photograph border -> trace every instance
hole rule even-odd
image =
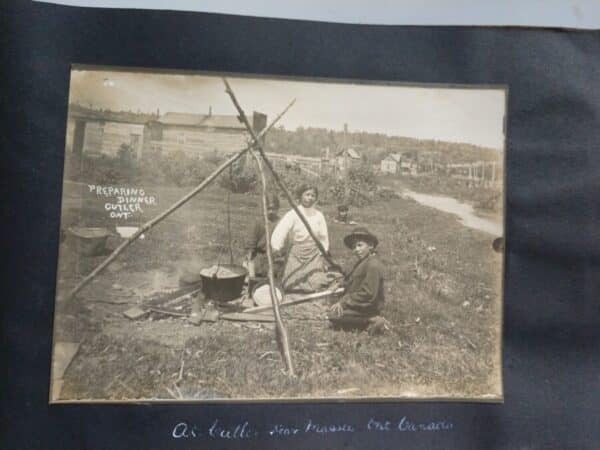
[[[135,399],[115,400],[97,399],[53,400],[55,336],[57,291],[59,274],[57,269],[52,301],[51,346],[48,400],[48,405],[135,405],[244,404],[296,403],[307,404],[373,403],[384,404],[427,403],[445,403],[503,404],[505,400],[504,371],[503,363],[504,349],[504,326],[505,291],[508,242],[506,238],[507,226],[507,153],[509,102],[510,84],[476,84],[411,82],[357,78],[317,77],[244,72],[199,70],[153,67],[74,63],[69,65],[67,97],[64,102],[68,105],[71,92],[71,75],[73,71],[107,71],[128,73],[202,76],[215,77],[227,77],[262,80],[310,82],[328,84],[341,84],[375,86],[452,89],[469,90],[502,90],[504,95],[504,114],[502,126],[503,137],[502,142],[502,216],[501,220],[504,243],[502,252],[501,272],[498,276],[500,281],[498,288],[500,298],[498,332],[498,372],[500,396],[468,397],[408,397],[386,396],[339,397],[335,396],[319,397],[220,398],[214,399]],[[63,149],[58,151],[64,156],[60,182],[60,199],[58,204],[59,218],[62,222],[62,206],[66,158],[66,140],[69,109],[67,106],[65,117],[61,118],[63,129]],[[57,247],[56,269],[60,258],[60,251]]]

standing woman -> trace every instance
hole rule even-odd
[[[276,252],[281,252],[287,245],[287,256],[281,282],[282,287],[285,292],[315,292],[327,286],[328,282],[326,275],[326,263],[317,246],[297,213],[292,209],[284,215],[273,231],[271,239],[272,248]],[[326,251],[329,252],[329,242],[327,225],[323,214],[314,207],[318,199],[318,190],[316,186],[306,184],[300,186],[296,193],[299,200],[298,208],[306,219],[311,229]]]

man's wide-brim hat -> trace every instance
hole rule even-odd
[[[348,248],[353,249],[356,241],[359,240],[372,244],[374,248],[378,246],[378,238],[373,234],[365,227],[355,227],[351,233],[344,237],[344,243]]]

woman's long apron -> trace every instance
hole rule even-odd
[[[323,257],[313,240],[311,238],[301,243],[294,243],[290,248],[284,270],[281,283],[285,292],[315,292],[320,290],[328,285],[328,279],[326,275],[327,266]]]

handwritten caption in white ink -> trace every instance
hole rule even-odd
[[[211,438],[233,440],[243,440],[258,436],[258,432],[249,425],[248,421],[238,424],[228,425],[216,419],[212,423],[205,431],[199,427],[185,422],[178,423],[172,430],[172,437],[178,439],[185,439],[196,438],[204,436]]]
[[[143,188],[95,185],[87,184],[89,192],[99,197],[105,197],[112,200],[104,202],[104,210],[108,212],[110,218],[121,219],[128,219],[132,217],[137,213],[143,213],[142,205],[157,205],[156,197],[152,195],[147,195]]]
[[[367,431],[381,431],[418,432],[435,432],[452,430],[454,426],[453,423],[445,421],[429,421],[423,422],[411,421],[405,416],[395,423],[389,420],[377,420],[373,418],[370,418],[367,424]]]
[[[319,435],[323,436],[342,433],[367,432],[446,432],[454,429],[454,423],[447,421],[414,421],[405,416],[398,420],[379,419],[371,418],[367,423],[360,426],[344,423],[329,424],[315,422],[311,420],[299,425],[287,425],[281,423],[269,426],[262,432],[247,421],[231,424],[227,424],[217,419],[205,428],[186,422],[178,422],[172,430],[171,436],[176,439],[191,439],[205,437],[216,439],[239,440],[246,440],[263,436],[270,438],[291,438],[309,434]]]

